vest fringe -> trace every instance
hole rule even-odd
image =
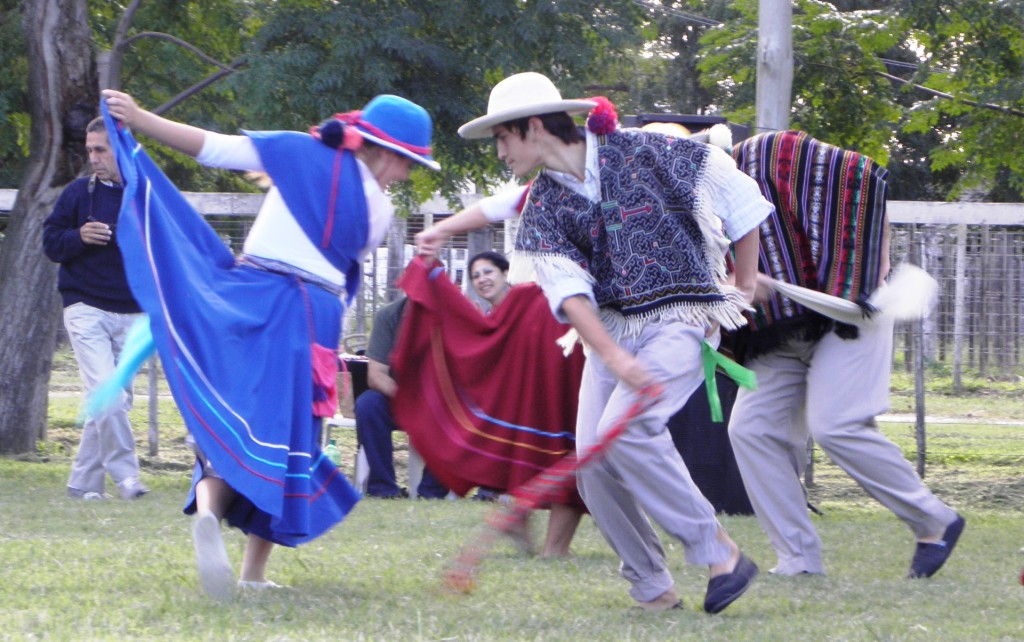
[[[698,223],[713,273],[720,282],[727,277],[726,254],[729,250],[730,243],[723,233],[721,219],[715,214],[713,206],[717,199],[717,194],[726,188],[730,175],[736,171],[736,165],[732,158],[720,149],[713,147],[707,157],[705,170],[702,174],[702,179],[697,188],[697,201],[693,216]]]
[[[512,257],[508,274],[508,280],[510,284],[517,284],[527,282],[540,282],[538,276],[541,272],[557,279],[560,274],[581,279],[591,286],[597,284],[594,276],[585,270],[578,264],[569,258],[553,254],[539,254],[520,250],[515,252]]]
[[[681,302],[670,303],[640,314],[626,316],[615,310],[606,307],[598,310],[607,327],[630,336],[636,336],[648,324],[679,320],[690,325],[707,326],[717,322],[725,330],[735,330],[748,323],[743,311],[753,311],[741,291],[733,286],[720,284],[720,290],[726,300],[709,304]],[[536,254],[519,251],[512,262],[509,273],[509,282],[523,282],[519,280],[513,281],[513,270],[516,270],[516,279],[522,279],[524,274],[529,275],[535,280],[537,274],[542,273],[554,278],[561,274],[581,279],[590,285],[595,283],[594,277],[573,261],[561,256]],[[566,351],[576,342],[568,334],[559,343]]]
[[[510,263],[507,279],[510,285],[516,285],[524,283],[537,282],[537,276],[532,257],[520,251],[511,251],[508,256]]]
[[[601,308],[599,315],[609,332],[621,336],[637,337],[647,327],[651,325],[677,321],[690,325],[706,328],[717,322],[723,329],[734,330],[746,324],[746,317],[741,313],[741,309],[749,309],[742,294],[737,289],[733,292],[726,292],[727,300],[711,305],[685,303],[674,303],[642,314],[626,316],[615,310],[608,308]]]

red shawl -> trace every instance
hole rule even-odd
[[[575,424],[584,357],[579,346],[567,359],[555,341],[570,329],[554,319],[541,289],[533,284],[515,286],[491,315],[483,315],[448,278],[441,267],[430,268],[418,257],[408,266],[400,284],[409,296],[400,336],[392,356],[392,369],[398,373],[398,390],[392,404],[396,422],[406,430],[411,441],[433,474],[456,494],[463,495],[476,485],[508,491],[515,489],[575,449]],[[574,489],[554,503],[581,503]]]

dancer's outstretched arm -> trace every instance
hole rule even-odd
[[[194,157],[201,151],[206,135],[206,130],[167,119],[139,107],[133,97],[123,92],[107,89],[102,94],[111,115],[137,133],[143,134],[171,148]]]
[[[428,259],[434,258],[447,242],[450,237],[456,234],[481,228],[491,223],[487,218],[479,204],[475,204],[445,219],[429,228],[418,233],[415,237],[415,245],[418,254]]]

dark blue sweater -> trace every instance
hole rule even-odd
[[[89,191],[89,178],[80,178],[68,185],[61,194],[52,213],[44,222],[43,243],[45,254],[50,260],[60,263],[58,285],[64,307],[80,302],[106,311],[120,313],[133,313],[141,311],[128,286],[121,253],[116,243],[118,231],[116,225],[124,189],[119,186],[108,186],[96,180],[93,191]],[[106,223],[114,229],[112,241],[104,246],[83,244],[79,230],[88,220]]]

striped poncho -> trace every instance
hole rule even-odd
[[[763,195],[775,205],[775,212],[760,225],[759,270],[772,278],[856,302],[863,301],[879,284],[886,225],[885,202],[887,171],[865,155],[821,142],[802,132],[786,131],[757,135],[738,144],[733,153],[739,168],[756,181]],[[766,303],[759,304],[741,340],[746,358],[762,354],[793,337],[815,340],[833,327],[833,322],[774,292]],[[847,326],[839,334],[856,337],[854,329]]]

